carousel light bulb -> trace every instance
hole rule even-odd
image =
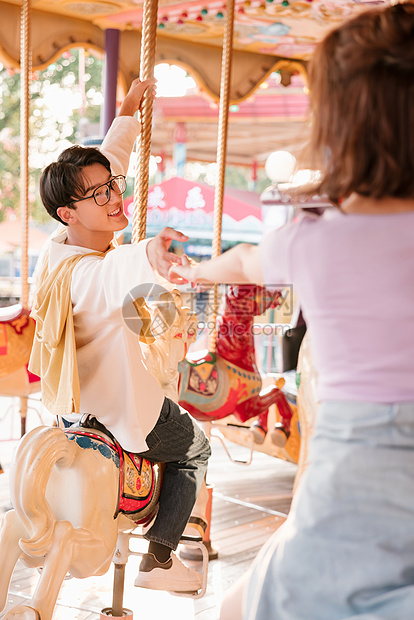
[[[276,151],[270,154],[267,159],[265,165],[265,170],[267,175],[272,182],[276,184],[289,182],[293,174],[296,163],[296,159],[290,152],[279,150],[281,151]]]

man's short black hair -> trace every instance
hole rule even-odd
[[[79,145],[75,145],[64,150],[59,156],[57,160],[45,168],[40,179],[40,195],[43,203],[48,213],[55,219],[61,223],[66,224],[62,221],[57,213],[57,208],[65,206],[71,208],[75,208],[72,203],[84,196],[86,190],[84,177],[81,170],[96,163],[100,164],[111,173],[111,168],[110,163],[106,156],[98,149],[93,147],[83,147]]]

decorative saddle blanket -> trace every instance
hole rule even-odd
[[[179,402],[198,419],[206,419],[199,416],[213,412],[217,416],[224,409],[231,409],[232,405],[228,405],[233,402],[233,408],[239,403],[259,395],[262,383],[260,373],[246,370],[210,352],[198,359],[187,359],[179,364],[180,382]],[[230,414],[229,410],[226,415]]]
[[[93,419],[93,424],[96,429],[83,426],[72,426],[64,430],[68,439],[75,441],[81,448],[98,450],[102,456],[112,460],[119,470],[119,482],[118,503],[114,518],[120,513],[124,514],[137,523],[141,523],[149,513],[153,514],[153,509],[158,502],[158,496],[160,485],[159,481],[161,475],[157,465],[138,455],[125,451],[103,425]]]

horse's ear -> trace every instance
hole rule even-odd
[[[175,304],[170,295],[161,300],[161,295],[159,301],[155,302],[154,306],[156,310],[157,314],[157,319],[154,318],[154,331],[155,335],[159,335],[166,332],[170,328],[173,326],[176,320],[178,310]]]
[[[278,290],[272,293],[271,292],[272,297],[271,308],[275,308],[281,305],[283,298],[282,292]]]
[[[181,309],[183,305],[183,301],[180,293],[178,289],[172,289],[171,294],[173,298],[174,303],[177,308],[177,309]]]

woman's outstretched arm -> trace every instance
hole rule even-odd
[[[241,243],[216,258],[210,260],[197,263],[183,256],[181,265],[173,265],[169,271],[169,278],[172,283],[179,284],[184,284],[188,282],[204,284],[206,285],[215,283],[236,284],[250,283],[263,284],[263,275],[258,246],[245,243]]]

